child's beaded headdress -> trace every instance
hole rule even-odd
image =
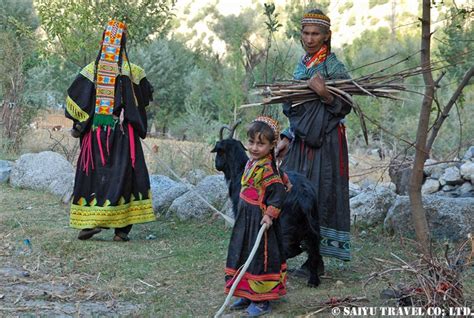
[[[302,26],[309,25],[319,25],[323,26],[327,28],[330,28],[330,18],[323,14],[306,12],[308,13],[304,13],[303,17],[301,20],[301,24]]]
[[[278,140],[280,132],[280,127],[278,121],[270,117],[266,116],[258,116],[257,118],[252,121],[253,122],[262,122],[269,126],[272,130],[274,134],[275,138],[275,140]]]

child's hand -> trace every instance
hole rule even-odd
[[[268,215],[265,214],[262,219],[260,224],[263,225],[264,223],[268,225],[267,228],[269,228],[272,224],[272,218]]]

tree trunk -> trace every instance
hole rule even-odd
[[[429,250],[430,235],[425,211],[422,202],[421,188],[423,179],[423,173],[424,163],[428,155],[426,145],[429,123],[431,106],[433,101],[434,91],[434,83],[430,66],[430,41],[431,37],[430,24],[431,20],[430,11],[430,0],[423,0],[422,9],[421,57],[421,65],[424,70],[423,76],[425,85],[425,91],[420,112],[416,141],[416,150],[414,163],[409,185],[409,194],[412,218],[413,223],[415,230],[417,239],[420,245],[421,252],[427,255]]]

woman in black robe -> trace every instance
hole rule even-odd
[[[65,116],[73,121],[72,135],[80,138],[81,149],[77,165],[73,197],[70,212],[70,227],[81,229],[78,239],[89,239],[103,228],[115,228],[114,241],[127,241],[132,224],[154,221],[155,217],[152,206],[149,177],[141,145],[140,138],[145,138],[147,130],[147,121],[145,108],[152,99],[153,88],[146,78],[144,70],[138,66],[129,62],[126,52],[126,24],[112,20],[108,24],[103,36],[102,46],[96,61],[83,68],[68,90]]]
[[[277,150],[279,157],[283,157],[282,168],[286,171],[296,171],[303,174],[315,184],[317,193],[321,240],[320,253],[324,256],[334,257],[346,261],[350,261],[350,218],[348,176],[348,153],[345,133],[344,118],[351,110],[351,106],[341,98],[330,94],[324,82],[328,80],[347,79],[349,76],[344,66],[330,50],[330,41],[331,35],[329,18],[319,10],[312,10],[304,14],[302,21],[302,43],[306,52],[298,63],[294,73],[294,78],[298,80],[308,80],[308,86],[320,96],[320,100],[308,102],[296,106],[288,103],[283,106],[283,112],[290,120],[290,128],[283,132]],[[324,272],[323,267],[319,271]]]

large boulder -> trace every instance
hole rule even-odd
[[[199,169],[195,169],[190,171],[186,174],[185,178],[188,182],[194,185],[196,185],[208,175],[203,170]]]
[[[174,200],[188,191],[188,188],[183,184],[175,181],[166,176],[162,175],[150,175],[150,183],[152,194],[152,203],[154,211],[157,215],[161,213],[165,214],[171,205]]]
[[[0,160],[0,183],[7,183],[10,177],[10,174],[12,169],[13,163],[9,161],[5,160]]]
[[[423,196],[423,206],[426,212],[429,227],[432,237],[436,239],[462,240],[467,238],[468,233],[472,233],[474,229],[474,198],[452,198],[434,195]],[[411,215],[410,204],[408,196],[398,196],[393,205],[389,210],[384,221],[384,228],[390,232],[397,232],[411,237],[415,236],[414,228]]]
[[[71,163],[66,160],[63,156],[55,152],[49,151],[33,154],[31,153],[22,155],[16,162],[12,169],[10,177],[10,185],[17,187],[38,190],[46,190],[62,198],[66,202],[72,196],[75,171]]]
[[[367,225],[372,225],[383,222],[386,215],[389,209],[396,197],[395,191],[387,187],[379,186],[372,189],[370,188],[350,199],[351,222],[354,222],[354,215],[357,223],[361,223]]]
[[[193,191],[189,191],[175,200],[173,202],[168,211],[168,216],[174,214],[181,219],[202,218],[215,212],[198,196],[201,196],[216,209],[221,210],[228,198],[228,189],[223,175],[212,175],[206,177],[196,185]]]

